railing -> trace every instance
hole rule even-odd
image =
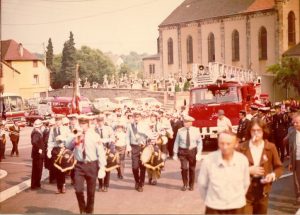
[[[252,70],[250,70],[225,64],[213,62],[210,62],[207,67],[203,66],[204,65],[194,64],[193,67],[193,79],[194,85],[206,85],[210,84],[217,83],[217,81],[236,81],[240,83],[246,83],[253,82],[255,81],[257,77]]]

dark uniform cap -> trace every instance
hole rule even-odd
[[[246,111],[244,110],[240,110],[239,113],[246,114]]]
[[[258,106],[256,105],[251,105],[251,107],[249,107],[253,110],[258,110]]]

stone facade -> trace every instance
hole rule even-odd
[[[187,39],[190,35],[193,40],[193,63],[208,65],[209,60],[208,51],[208,38],[209,34],[213,33],[215,40],[215,62],[218,62],[241,67],[254,70],[258,75],[262,76],[262,93],[268,93],[273,101],[284,98],[283,90],[278,88],[273,85],[273,78],[270,74],[266,73],[267,67],[278,62],[285,51],[291,46],[288,42],[288,15],[292,10],[295,15],[295,21],[296,45],[300,40],[300,5],[300,0],[274,0],[274,7],[270,9],[258,10],[221,17],[213,17],[201,20],[196,20],[183,23],[168,24],[159,26],[160,56],[162,73],[165,78],[184,76],[192,71],[192,63],[187,63]],[[267,32],[267,59],[259,59],[259,32],[263,26]],[[239,34],[239,60],[232,60],[232,34],[235,29]],[[168,41],[171,37],[173,41],[173,64],[168,63]]]

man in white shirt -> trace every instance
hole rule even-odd
[[[218,141],[219,150],[211,153],[205,158],[200,168],[200,171],[198,179],[200,194],[206,206],[205,214],[242,214],[244,206],[246,205],[246,199],[245,194],[246,194],[250,183],[249,170],[249,166],[247,158],[243,155],[235,150],[238,143],[236,135],[228,131],[225,131],[220,133]]]
[[[219,110],[218,112],[218,116],[217,125],[218,133],[220,133],[224,131],[231,131],[232,127],[232,123],[231,123],[230,119],[228,119],[225,115],[225,114],[224,110]]]

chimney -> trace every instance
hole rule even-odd
[[[19,53],[20,56],[23,57],[23,50],[24,52],[23,47],[22,43],[19,43],[18,49]]]

